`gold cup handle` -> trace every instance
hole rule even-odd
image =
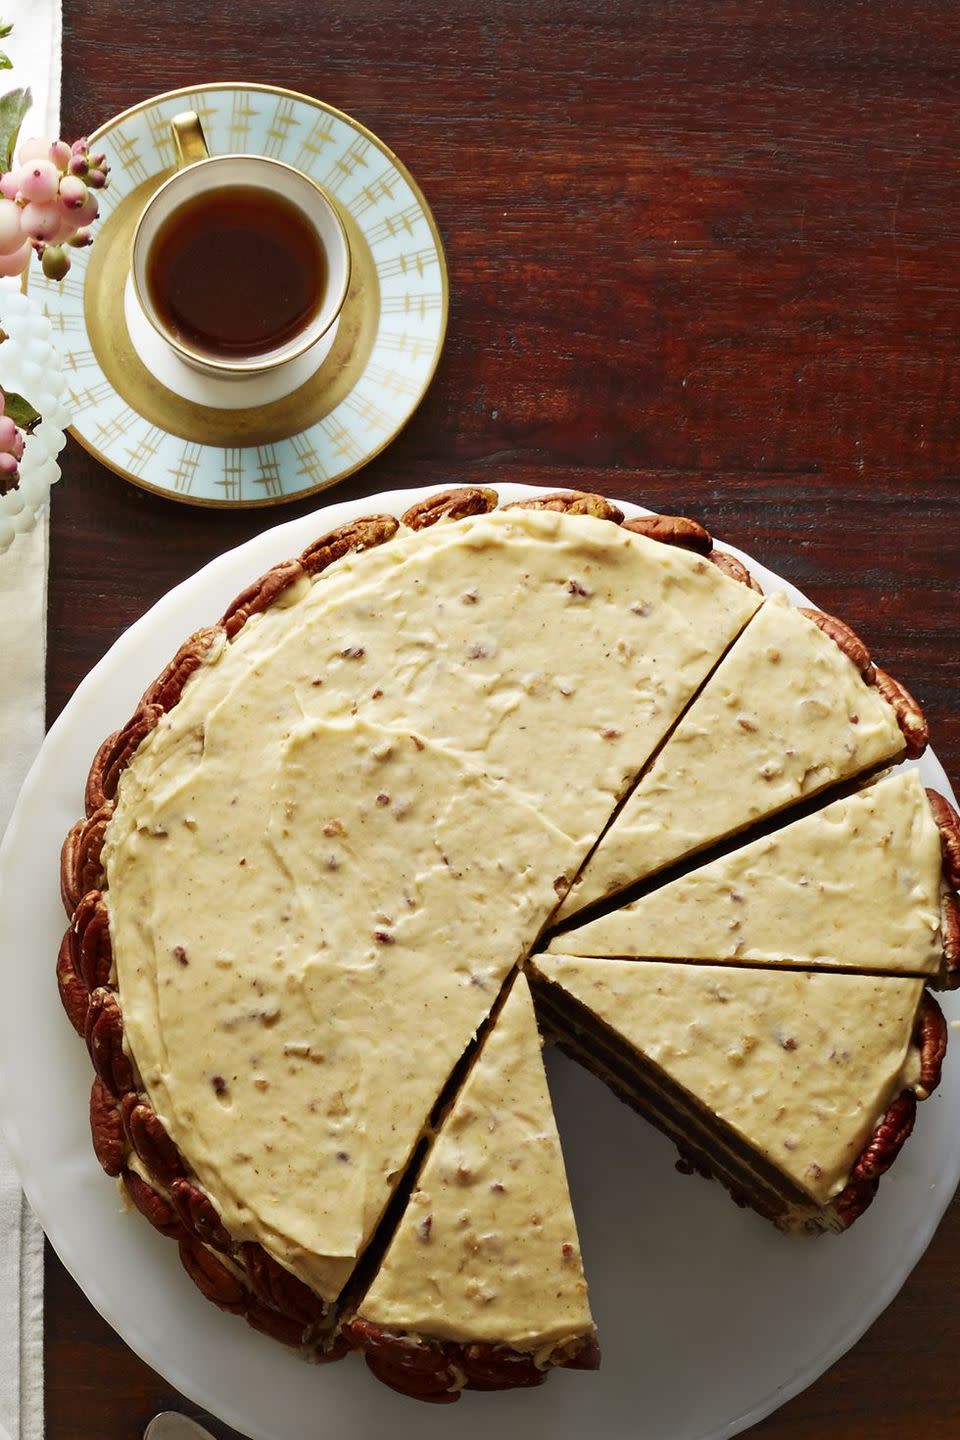
[[[210,153],[204,136],[200,119],[195,111],[189,110],[175,115],[170,121],[177,155],[177,167],[182,168],[203,159],[209,158]]]

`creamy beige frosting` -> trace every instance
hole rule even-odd
[[[543,1068],[539,1035],[528,985],[520,973],[435,1142],[377,1276],[359,1308],[360,1316],[385,1327],[453,1341],[505,1343],[522,1350],[538,1350],[590,1332],[593,1326],[559,1140]]]
[[[156,730],[125,777],[105,853],[111,926],[127,1037],[156,1111],[237,1238],[256,1239],[326,1296],[337,1293],[380,1215],[443,1084],[555,900],[554,877],[574,868],[578,855],[568,838],[537,816],[522,800],[429,742],[357,721],[334,725],[305,719],[244,763],[252,732],[239,716],[231,728],[224,713],[200,746],[170,725]]]
[[[759,603],[759,597],[696,555],[651,541],[592,517],[517,510],[498,511],[407,535],[337,564],[312,587],[296,586],[293,600],[247,624],[233,644],[216,653],[217,682],[189,685],[179,705],[201,725],[245,703],[252,685],[272,698],[276,713],[327,719],[360,714],[377,723],[407,727],[470,759],[487,773],[514,786],[549,819],[586,847],[595,841],[613,806]]]
[[[904,740],[892,708],[834,642],[779,594],[766,600],[687,711],[599,843],[558,915],[563,919],[678,860],[830,786],[903,754]]]
[[[493,1002],[507,973],[533,940],[632,776],[756,607],[757,597],[699,559],[590,518],[515,510],[439,524],[339,562],[313,583],[301,579],[227,645],[220,639],[124,773],[104,852],[111,934],[127,1037],[152,1102],[234,1237],[255,1239],[325,1296],[337,1295],[379,1218],[442,1086]]]
[[[919,1055],[911,1040],[924,981],[903,978],[581,958],[557,954],[537,956],[531,963],[546,979],[562,987],[703,1106],[731,1127],[748,1146],[766,1156],[819,1204],[826,1204],[844,1187],[852,1167],[889,1104],[902,1089],[919,1087]]]
[[[548,948],[557,953],[831,967],[921,975],[939,973],[943,958],[940,924],[941,841],[917,770],[909,769],[892,775],[690,873],[628,905],[559,936]]]

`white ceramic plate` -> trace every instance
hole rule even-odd
[[[252,578],[332,527],[375,510],[399,513],[431,491],[412,489],[334,505],[270,530],[215,561],[171,592],[123,636],[81,685],[50,733],[26,783],[0,855],[0,985],[0,1114],[27,1193],[55,1249],[90,1299],[132,1348],[184,1394],[256,1440],[292,1440],[339,1435],[415,1440],[445,1437],[486,1440],[490,1432],[565,1440],[721,1440],[756,1422],[813,1381],[853,1344],[896,1294],[933,1234],[960,1176],[960,1067],[948,1059],[940,1091],[921,1106],[915,1134],[882,1184],[878,1200],[847,1236],[809,1240],[785,1238],[757,1216],[737,1209],[718,1185],[676,1174],[672,1147],[579,1067],[552,1056],[551,1078],[603,1351],[603,1368],[595,1375],[556,1371],[541,1390],[463,1397],[454,1412],[413,1403],[378,1385],[355,1358],[319,1370],[207,1303],[180,1269],[174,1248],[136,1215],[120,1215],[116,1187],[102,1175],[91,1149],[87,1122],[90,1062],[60,1009],[53,967],[65,921],[58,896],[58,856],[63,834],[82,811],[83,784],[92,755],[105,733],[125,721],[142,691],[188,633],[215,617]],[[919,764],[926,783],[951,793],[939,763],[929,753]],[[763,588],[799,593],[748,559]],[[504,485],[504,501],[534,491]],[[946,997],[948,1019],[960,1014],[956,997]]]

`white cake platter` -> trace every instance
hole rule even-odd
[[[0,1118],[30,1201],[59,1256],[97,1309],[138,1354],[187,1397],[255,1440],[299,1440],[343,1435],[411,1440],[486,1440],[490,1433],[576,1440],[726,1440],[764,1417],[807,1386],[849,1349],[890,1303],[928,1244],[960,1178],[960,1064],[948,1054],[941,1089],[920,1107],[916,1129],[869,1210],[847,1235],[787,1239],[754,1213],[737,1209],[720,1186],[676,1173],[673,1147],[593,1078],[562,1056],[551,1056],[549,1070],[604,1359],[598,1374],[554,1371],[540,1390],[464,1395],[454,1409],[417,1404],[377,1384],[356,1357],[319,1369],[207,1303],[180,1268],[175,1248],[136,1214],[123,1214],[116,1185],[102,1174],[91,1149],[87,1106],[92,1073],[85,1049],[62,1013],[53,969],[65,921],[57,889],[62,836],[82,812],[84,779],[101,738],[127,720],[143,690],[190,632],[214,620],[248,581],[330,529],[370,512],[402,512],[438,487],[393,492],[331,505],[272,529],[215,560],[169,593],[127,631],[85,679],[50,732],[26,783],[0,853]],[[795,588],[736,550],[766,591],[785,590],[796,602],[809,603]],[[929,751],[918,764],[925,783],[952,795],[939,761]],[[538,493],[528,486],[498,486],[503,502]],[[948,1020],[960,1016],[958,997],[942,1002]],[[880,657],[896,673],[896,655]]]

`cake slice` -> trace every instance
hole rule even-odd
[[[797,609],[778,593],[765,601],[686,712],[598,844],[558,914],[561,920],[688,856],[841,782],[903,757],[908,747],[896,710],[875,683],[875,670],[863,645],[841,623]]]
[[[541,1043],[528,984],[519,974],[437,1136],[382,1263],[346,1330],[381,1380],[405,1392],[437,1400],[455,1400],[461,1388],[490,1389],[539,1384],[551,1367],[596,1368],[599,1358],[561,1150],[542,1061]]]
[[[638,957],[839,969],[941,977],[951,982],[957,954],[941,921],[949,899],[944,880],[940,830],[917,770],[909,769],[893,774],[683,876],[629,904],[558,936],[549,947],[553,952],[598,956]]]
[[[913,1126],[916,1104],[937,1086],[947,1030],[939,1009],[919,979],[646,962],[636,963],[543,954],[529,962],[541,1018],[564,1046],[676,1142],[687,1165],[720,1179],[739,1202],[748,1204],[786,1231],[842,1230],[864,1210]]]

